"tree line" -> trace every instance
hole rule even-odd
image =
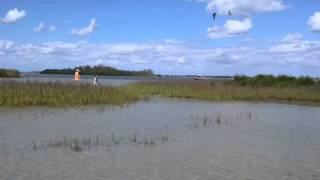
[[[11,78],[20,77],[20,72],[16,70],[12,69],[0,69],[0,77],[7,78]]]
[[[113,67],[100,65],[94,66],[86,65],[84,66],[78,66],[74,68],[54,69],[46,69],[40,72],[42,74],[75,74],[73,73],[77,70],[75,69],[79,69],[81,74],[84,75],[94,75],[113,76],[154,76],[154,74],[152,70],[148,69],[138,71],[128,70],[123,70],[117,69]]]

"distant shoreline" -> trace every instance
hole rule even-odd
[[[153,72],[153,71],[149,69],[139,70],[140,71],[132,70],[124,70],[113,68],[115,67],[101,65],[93,66],[86,65],[84,66],[80,66],[72,68],[56,69],[46,69],[42,71],[40,71],[40,74],[63,74],[65,75],[70,74],[70,75],[74,74],[76,70],[80,70],[80,75],[94,75],[113,76],[156,76]]]
[[[17,78],[21,77],[20,72],[14,69],[0,69],[0,78]]]

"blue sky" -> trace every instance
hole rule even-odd
[[[262,73],[320,76],[320,13],[320,2],[315,0],[161,0],[48,0],[0,0],[0,67],[18,69],[22,71],[40,70],[46,68],[57,68],[88,64],[92,65],[101,64],[127,69],[141,69],[152,68],[156,73],[167,74],[197,74],[220,75],[246,74],[251,75]],[[212,19],[211,12],[218,12],[216,20]],[[233,16],[225,15],[228,10],[232,10]]]

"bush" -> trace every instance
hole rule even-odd
[[[0,69],[0,77],[5,78],[11,78],[20,77],[20,75],[19,71],[11,69]]]
[[[271,75],[258,75],[253,77],[249,77],[244,75],[238,75],[234,76],[234,82],[238,83],[240,85],[260,86],[281,86],[279,87],[286,86],[312,86],[316,84],[316,81],[312,78],[308,76],[301,76],[297,78],[292,76],[284,75],[275,76]]]

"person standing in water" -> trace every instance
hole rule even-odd
[[[93,84],[96,86],[98,82],[98,80],[97,75],[95,75],[93,80]]]
[[[79,84],[80,80],[80,71],[81,70],[77,69],[74,75],[74,80],[75,84]]]

